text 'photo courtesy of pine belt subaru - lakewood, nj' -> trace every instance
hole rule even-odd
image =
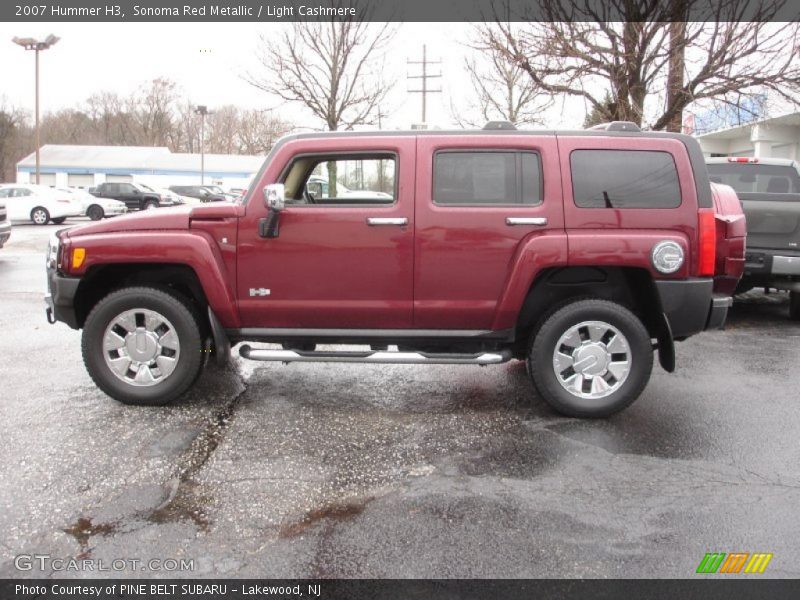
[[[184,393],[197,378],[208,358],[226,362],[235,343],[241,357],[259,361],[488,365],[526,359],[535,392],[562,415],[602,418],[626,407],[640,395],[650,378],[655,353],[665,371],[675,369],[675,342],[723,325],[744,265],[745,219],[733,189],[710,182],[698,141],[680,134],[642,132],[632,123],[616,122],[584,131],[517,131],[508,123],[496,122],[479,131],[354,132],[292,135],[278,141],[244,198],[236,203],[214,203],[143,212],[60,231],[52,237],[48,253],[47,319],[81,329],[84,363],[95,383],[110,396],[126,404],[163,405]],[[320,344],[334,344],[335,350],[317,350]]]

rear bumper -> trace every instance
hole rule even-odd
[[[748,285],[770,287],[778,289],[784,289],[797,290],[800,286],[800,251],[769,249],[748,249],[746,255],[745,270],[743,280]]]
[[[713,293],[714,282],[712,278],[706,279],[674,280],[655,281],[661,304],[661,308],[669,324],[673,337],[677,339],[685,338],[708,329],[718,329],[723,327],[727,317],[728,310],[732,303],[732,297]]]
[[[47,275],[48,293],[45,297],[46,313],[49,323],[60,321],[75,329],[79,329],[77,317],[74,307],[74,299],[81,279],[67,277],[60,275],[53,269],[47,269]]]

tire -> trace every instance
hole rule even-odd
[[[789,295],[789,316],[790,320],[800,321],[800,292],[791,291]]]
[[[204,349],[199,317],[187,301],[162,289],[147,287],[129,287],[113,292],[98,302],[87,317],[82,334],[82,350],[85,366],[96,385],[105,393],[125,405],[158,406],[167,404],[187,391],[200,374],[204,361]],[[137,370],[137,382],[131,375]]]
[[[43,207],[35,207],[30,214],[31,221],[36,225],[45,225],[49,222],[50,218],[49,212]]]
[[[158,208],[159,206],[158,202],[154,200],[148,200],[144,202],[143,206],[143,210],[150,210]]]
[[[653,350],[650,335],[637,317],[625,307],[610,301],[594,299],[583,299],[556,308],[543,318],[532,337],[528,354],[528,369],[537,392],[556,411],[569,417],[598,418],[605,417],[624,409],[637,399],[649,381],[653,362]]]
[[[86,214],[92,221],[97,221],[103,219],[104,215],[104,210],[101,206],[93,204],[87,209]]]
[[[58,225],[62,224],[66,221],[66,217],[58,217],[60,218],[55,218],[51,219],[51,222],[54,224]]]

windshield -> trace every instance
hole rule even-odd
[[[731,186],[738,193],[775,194],[800,194],[800,175],[795,167],[790,166],[744,163],[717,163],[707,165],[710,181],[716,183],[720,183]]]

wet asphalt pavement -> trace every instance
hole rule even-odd
[[[559,417],[534,395],[522,362],[486,368],[467,366],[391,366],[247,363],[238,358],[226,369],[209,367],[191,394],[166,408],[134,408],[117,404],[95,388],[82,365],[78,332],[46,323],[43,306],[44,248],[51,227],[18,226],[0,256],[0,448],[0,577],[99,575],[16,569],[13,558],[22,554],[101,559],[192,559],[195,569],[179,572],[125,571],[98,573],[104,576],[345,577],[692,577],[705,552],[774,552],[764,577],[800,576],[800,395],[800,325],[789,322],[786,296],[752,293],[734,306],[727,330],[700,335],[678,345],[678,371],[670,376],[657,367],[644,394],[630,409],[605,421],[582,421]]]

